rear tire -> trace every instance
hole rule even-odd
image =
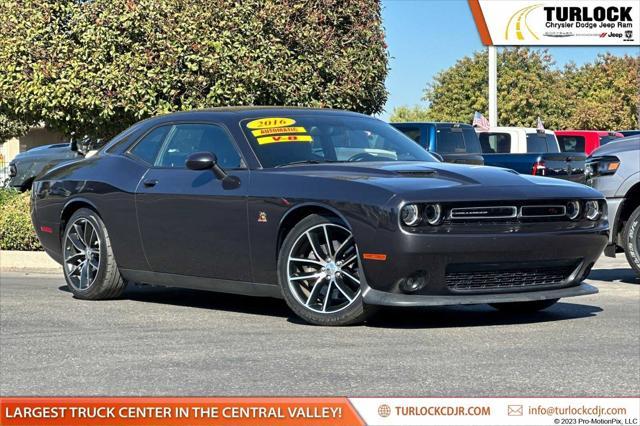
[[[116,298],[120,296],[126,287],[126,282],[120,274],[114,257],[106,227],[100,217],[92,210],[85,208],[81,208],[74,213],[67,223],[63,236],[63,268],[65,279],[69,288],[76,298],[88,300],[99,300]]]
[[[371,312],[370,308],[364,305],[360,285],[360,265],[358,252],[351,232],[342,221],[334,217],[313,214],[298,223],[287,235],[279,252],[278,265],[278,274],[283,296],[289,307],[301,318],[311,324],[326,326],[343,326],[363,322]],[[300,279],[309,275],[309,279]],[[326,244],[328,239],[332,244]]]
[[[493,308],[504,312],[515,313],[531,313],[543,310],[548,308],[552,306],[557,303],[559,299],[546,299],[548,300],[543,300],[524,302],[498,303],[490,304]]]
[[[640,276],[640,205],[633,212],[626,223],[623,232],[623,248],[627,259],[630,265],[638,276]]]

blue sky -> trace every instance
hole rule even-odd
[[[386,120],[395,106],[406,105],[425,104],[420,100],[426,85],[438,71],[445,69],[454,64],[456,60],[484,47],[481,43],[478,33],[466,0],[382,0],[384,24],[390,56],[390,70],[386,83],[389,94],[384,113],[379,116]],[[616,54],[639,54],[639,49],[630,47],[557,47],[548,49],[559,67],[570,61],[580,64],[591,61],[600,53],[610,52]]]

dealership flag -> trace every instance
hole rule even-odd
[[[483,130],[489,130],[490,126],[489,122],[480,112],[476,111],[473,118],[473,124],[472,122],[473,127],[477,127]]]
[[[544,131],[545,129],[543,122],[540,117],[538,117],[537,122],[537,127],[536,125],[537,130]]]

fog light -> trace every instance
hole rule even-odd
[[[581,206],[579,201],[572,201],[567,204],[566,208],[567,216],[570,220],[576,220],[579,216],[581,212]]]
[[[402,207],[401,214],[401,219],[404,224],[408,226],[414,226],[418,224],[420,220],[419,209],[417,205],[413,204],[408,204]]]
[[[425,207],[424,217],[428,224],[434,226],[440,224],[442,219],[442,207],[438,204],[430,204]]]
[[[414,293],[422,289],[426,286],[427,282],[427,273],[424,271],[420,271],[411,275],[402,281],[400,285],[401,290],[406,293]]]
[[[600,206],[598,202],[599,201],[590,200],[585,203],[585,215],[589,220],[594,221],[598,220],[600,218],[601,214]]]

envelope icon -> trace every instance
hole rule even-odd
[[[523,416],[523,405],[508,405],[508,416]]]

